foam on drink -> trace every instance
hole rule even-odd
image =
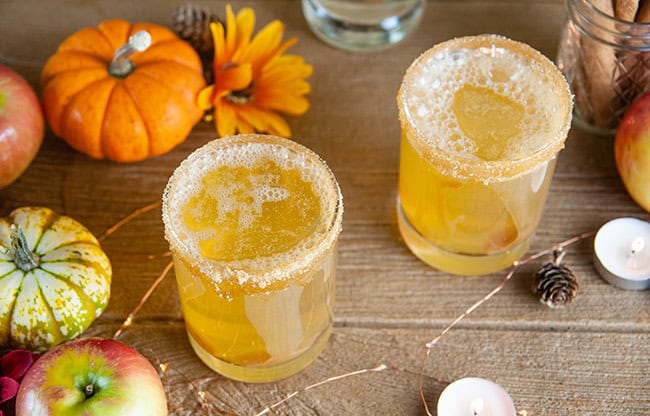
[[[567,107],[572,105],[566,82],[548,59],[527,45],[495,35],[485,35],[450,40],[432,48],[413,63],[407,72],[400,91],[400,116],[412,124],[418,134],[410,138],[415,148],[428,158],[433,158],[447,172],[456,176],[488,181],[500,177],[505,178],[526,172],[544,159],[548,160],[562,148],[568,127],[567,118]],[[468,159],[477,162],[467,164]]]
[[[317,257],[325,255],[332,247],[340,230],[342,212],[339,188],[330,170],[315,153],[293,142],[267,136],[254,136],[253,142],[250,136],[232,137],[213,141],[194,152],[174,172],[165,191],[163,210],[167,238],[173,250],[182,258],[192,258],[187,263],[195,266],[221,290],[227,280],[229,286],[240,285],[245,292],[265,288],[298,278],[306,273]]]

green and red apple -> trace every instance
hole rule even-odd
[[[24,78],[11,69],[0,64],[0,188],[6,187],[18,178],[28,167],[37,153],[42,143],[44,132],[44,120],[40,103],[34,91]]]
[[[646,93],[627,109],[617,130],[614,149],[617,168],[621,178],[629,194],[641,207],[650,212],[650,93]]]
[[[167,415],[167,404],[163,386],[156,371],[148,360],[133,348],[115,340],[98,338],[88,338],[66,342],[54,348],[38,359],[26,374],[20,386],[16,400],[16,416],[160,416]]]

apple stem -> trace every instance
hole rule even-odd
[[[94,385],[92,384],[87,384],[84,389],[84,393],[86,398],[89,398],[93,396],[95,392],[94,389]]]
[[[126,77],[135,69],[135,65],[129,58],[130,55],[136,52],[141,52],[147,49],[151,44],[152,38],[149,32],[145,30],[141,30],[130,36],[127,43],[118,48],[114,55],[112,60],[109,65],[109,72],[111,76],[122,78]]]
[[[10,228],[11,248],[4,251],[12,257],[14,262],[19,269],[25,272],[27,272],[39,266],[40,262],[39,256],[30,250],[22,229],[18,226],[12,225]]]

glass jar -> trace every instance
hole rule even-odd
[[[650,24],[629,22],[618,19],[599,9],[587,0],[566,0],[568,17],[561,38],[558,50],[557,64],[567,79],[575,96],[574,119],[578,125],[592,132],[602,134],[613,134],[628,106],[650,88]]]
[[[302,0],[303,13],[308,24],[316,36],[330,45],[346,50],[357,52],[367,52],[380,50],[398,43],[408,36],[419,25],[427,0]]]

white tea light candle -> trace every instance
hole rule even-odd
[[[454,382],[447,386],[440,396],[437,406],[437,416],[514,416],[516,412],[512,399],[502,387],[491,381],[479,378],[464,378]]]
[[[601,276],[607,281],[613,285],[624,289],[641,290],[650,288],[650,223],[634,218],[623,217],[615,219],[604,224],[598,231],[594,240],[594,265]]]

